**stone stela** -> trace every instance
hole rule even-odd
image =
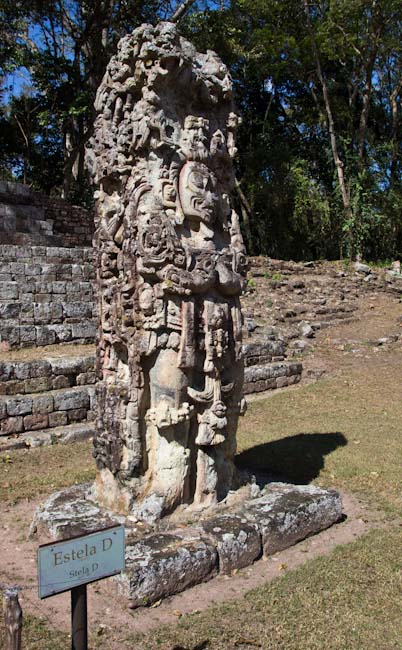
[[[156,26],[144,25],[120,41],[117,55],[112,58],[97,94],[95,130],[87,152],[87,162],[96,185],[97,217],[95,241],[100,308],[97,366],[98,378],[98,413],[95,454],[98,471],[94,492],[97,502],[118,511],[157,518],[173,511],[180,504],[210,505],[222,500],[236,483],[234,459],[238,416],[244,411],[240,297],[244,284],[247,264],[238,218],[229,198],[234,185],[232,160],[236,153],[235,134],[239,119],[234,108],[231,76],[222,61],[212,51],[202,54],[178,34],[176,25],[166,22]]]
[[[237,418],[244,413],[241,296],[248,264],[236,214],[229,199],[234,183],[232,159],[236,155],[235,134],[239,121],[233,104],[232,81],[227,69],[214,52],[201,53],[178,33],[175,23],[164,22],[155,26],[143,25],[121,40],[97,93],[95,129],[87,151],[87,163],[96,187],[97,212],[95,242],[100,319],[97,349],[97,415],[94,451],[97,467],[95,485],[72,486],[50,496],[38,510],[30,531],[51,539],[66,539],[72,531],[89,532],[115,523],[124,524],[127,535],[125,571],[116,577],[119,590],[134,608],[148,605],[220,574],[227,574],[288,547],[340,520],[343,506],[339,493],[309,485],[289,485],[235,470]],[[86,542],[74,552],[56,548],[50,559],[54,570],[64,571],[70,581],[103,555]]]

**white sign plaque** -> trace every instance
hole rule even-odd
[[[67,591],[77,586],[96,581],[120,573],[125,567],[125,534],[123,525],[118,525],[97,531],[93,533],[39,546],[38,551],[38,581],[39,597],[43,599],[61,592]]]

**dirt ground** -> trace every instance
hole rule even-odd
[[[262,560],[230,577],[219,577],[166,600],[149,609],[130,611],[125,600],[116,595],[113,581],[108,579],[88,587],[89,617],[91,629],[107,636],[109,650],[123,649],[121,639],[129,632],[147,632],[165,623],[174,623],[184,614],[205,610],[213,604],[237,599],[252,588],[265,584],[285,571],[292,570],[312,558],[330,553],[336,546],[350,542],[367,532],[370,528],[387,525],[382,514],[368,507],[355,495],[344,491],[342,495],[346,518],[343,522],[266,560]],[[400,381],[402,356],[401,337],[401,302],[396,298],[382,293],[374,298],[366,295],[359,299],[359,308],[352,321],[336,325],[320,332],[314,340],[314,348],[304,362],[306,371],[321,369],[325,377],[344,377],[347,383],[357,368],[371,374],[377,372],[380,367],[386,382]],[[68,632],[70,623],[69,594],[62,594],[40,602],[36,592],[36,556],[37,542],[27,539],[27,533],[37,502],[24,499],[14,505],[2,503],[0,509],[3,532],[0,543],[1,564],[0,581],[3,585],[17,585],[21,587],[21,602],[24,612],[43,618],[50,628]],[[257,400],[271,397],[272,393],[258,395]],[[302,388],[295,387],[287,390],[293,392]]]

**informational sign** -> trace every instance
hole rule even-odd
[[[120,573],[125,567],[125,536],[123,524],[104,529],[85,535],[58,542],[42,545],[38,549],[38,577],[39,595],[41,599],[66,591],[71,590],[78,586],[90,583]]]

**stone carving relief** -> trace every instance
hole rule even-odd
[[[236,153],[235,133],[239,120],[233,107],[232,84],[228,71],[214,52],[200,53],[179,35],[173,23],[161,23],[155,27],[145,24],[120,41],[117,55],[112,58],[97,94],[95,131],[87,152],[87,162],[97,188],[96,250],[101,321],[99,332],[97,367],[99,382],[97,433],[94,450],[98,469],[95,490],[97,501],[115,509],[155,518],[171,512],[181,504],[209,505],[225,497],[235,482],[234,458],[238,415],[242,412],[243,364],[241,354],[241,315],[239,299],[243,287],[247,266],[238,217],[231,207],[230,196],[234,180],[231,160]]]

